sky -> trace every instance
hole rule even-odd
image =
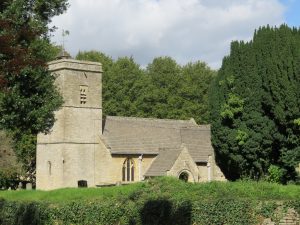
[[[291,26],[300,27],[300,0],[69,0],[70,6],[65,14],[53,18],[51,26],[57,26],[57,31],[53,34],[52,41],[60,46],[63,42],[62,29],[67,30],[71,33],[65,39],[65,48],[73,57],[80,51],[86,51],[93,50],[100,51],[116,59],[125,56],[131,56],[143,67],[152,62],[155,57],[164,56],[170,56],[182,65],[191,62],[200,60],[206,62],[211,68],[218,69],[221,65],[223,57],[229,54],[231,40],[251,40],[255,29],[265,25],[278,26],[285,23]]]

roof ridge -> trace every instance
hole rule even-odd
[[[199,126],[198,124],[194,122],[193,118],[185,120],[171,119],[167,119],[153,118],[137,117],[131,117],[115,116],[106,116],[106,119],[112,119],[126,121],[133,121],[131,120],[140,121],[156,121],[173,122],[178,122],[187,123]]]
[[[189,127],[183,127],[179,129],[181,130],[196,130],[203,131],[207,131],[211,130],[211,125],[209,124],[205,124],[207,125],[200,125]]]

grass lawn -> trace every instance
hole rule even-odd
[[[98,188],[68,188],[49,191],[28,191],[24,190],[20,191],[0,191],[0,198],[12,201],[40,201],[54,203],[67,203],[76,200],[91,201],[109,198],[136,198],[144,196],[154,196],[158,194],[164,195],[171,198],[178,199],[197,199],[201,200],[220,199],[238,199],[265,200],[300,200],[300,185],[282,185],[263,182],[252,182],[248,181],[230,182],[220,182],[198,183],[194,184],[190,183],[185,183],[174,178],[166,177],[161,177],[145,182],[136,183],[122,186]]]

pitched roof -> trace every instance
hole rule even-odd
[[[179,155],[182,150],[181,148],[176,148],[178,149],[160,149],[158,156],[157,156],[153,162],[150,167],[145,174],[145,176],[150,176],[148,177],[155,176],[162,176],[167,175],[167,171],[171,169]]]
[[[159,149],[167,148],[170,149],[179,149],[182,143],[184,142],[195,162],[208,161],[208,155],[212,155],[213,153],[210,140],[210,126],[206,125],[202,126],[197,125],[194,120],[179,120],[157,119],[126,117],[118,117],[108,116],[105,121],[102,138],[108,149],[110,150],[111,154],[152,154],[156,155],[159,154]]]
[[[184,143],[195,162],[206,162],[208,161],[208,157],[209,155],[213,155],[213,149],[211,143],[211,139],[210,126],[206,125],[208,126],[200,126],[195,128],[181,129],[181,137],[182,143]]]

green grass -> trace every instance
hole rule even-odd
[[[99,188],[67,188],[48,191],[33,190],[29,191],[25,190],[15,191],[0,191],[0,198],[3,198],[7,200],[14,201],[44,201],[56,203],[65,203],[76,200],[87,200],[85,201],[97,200],[105,198],[115,197],[122,196],[128,196],[137,190],[141,189],[142,183],[137,183],[129,185],[111,187]]]
[[[186,184],[181,182],[174,181],[174,185],[164,185],[160,188],[165,189],[163,188],[169,189],[170,192],[175,192],[179,184],[181,183],[181,195],[186,195],[186,197],[193,195],[201,197],[208,199],[213,198],[248,198],[258,200],[283,200],[290,199],[288,200],[300,199],[300,186],[294,185],[284,185],[276,184],[265,182],[242,181],[236,182],[213,182],[197,184]]]
[[[113,197],[114,198],[132,198],[153,197],[160,195],[176,199],[197,199],[201,200],[220,199],[241,199],[262,200],[266,201],[271,200],[300,200],[300,186],[294,185],[282,185],[263,182],[252,182],[248,181],[232,182],[221,182],[199,183],[195,184],[185,183],[174,178],[166,177],[152,179],[150,181],[115,187],[95,188],[69,188],[50,191],[0,191],[0,198],[12,201],[40,201],[54,203],[67,203],[74,200],[89,201],[99,200]]]

